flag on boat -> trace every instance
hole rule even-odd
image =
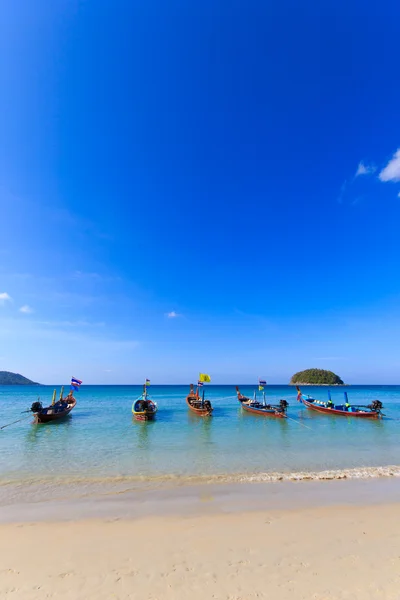
[[[302,394],[300,388],[297,388],[298,393],[297,394],[297,400],[300,402],[302,402]]]
[[[268,385],[267,384],[266,380],[263,380],[259,379],[259,385],[262,386]]]
[[[259,391],[260,391],[264,390],[264,386],[262,386],[261,383],[258,387]]]
[[[150,386],[150,380],[146,378],[145,382],[145,386]]]
[[[203,386],[203,382],[199,380],[197,384],[198,387],[202,387]]]
[[[207,374],[200,373],[199,377],[199,381],[202,382],[206,383],[207,382],[211,382],[211,379],[209,375]]]
[[[78,391],[79,391],[80,387],[82,383],[82,381],[77,379],[73,377],[71,379],[71,390]]]

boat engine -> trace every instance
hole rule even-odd
[[[42,403],[39,401],[35,401],[31,406],[31,412],[36,413],[38,413],[42,411],[43,407]]]
[[[282,399],[281,399],[278,406],[275,408],[276,412],[281,413],[285,413],[288,403],[286,400]]]
[[[374,400],[369,406],[368,404],[368,408],[374,411],[380,412],[383,407],[383,406],[382,402],[378,400]]]

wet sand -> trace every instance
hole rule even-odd
[[[350,505],[365,506],[373,504],[400,503],[400,477],[379,477],[381,478],[319,481],[285,481],[270,483],[226,483],[195,485],[173,485],[163,482],[156,484],[147,482],[143,483],[117,482],[51,484],[39,483],[0,486],[0,523],[52,520],[56,521],[113,518],[135,519],[139,517],[158,516],[184,516],[208,514],[219,514],[280,509],[315,508],[327,506]]]

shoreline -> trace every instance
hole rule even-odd
[[[55,494],[46,489],[29,493],[26,488],[18,489],[19,493],[0,503],[0,523],[52,521],[65,521],[101,518],[123,518],[132,519],[149,516],[180,516],[233,513],[283,509],[314,508],[340,505],[367,506],[391,502],[400,504],[400,477],[382,477],[380,478],[356,479],[310,480],[284,481],[219,483],[180,485],[150,485],[138,482],[134,485],[124,486],[107,486],[80,488],[59,488]]]
[[[89,501],[95,504],[105,498],[127,498],[131,495],[140,494],[170,494],[184,495],[194,489],[202,490],[201,495],[211,494],[210,489],[217,497],[225,488],[248,490],[251,497],[251,488],[264,486],[268,489],[282,490],[291,485],[304,486],[305,493],[309,493],[312,484],[319,484],[318,489],[323,489],[331,483],[347,482],[349,486],[354,485],[357,491],[357,483],[375,483],[376,490],[387,482],[393,481],[393,489],[400,484],[400,466],[394,465],[382,467],[370,467],[310,472],[305,471],[282,473],[236,473],[220,475],[189,476],[163,475],[154,477],[132,476],[98,477],[35,478],[18,480],[0,480],[0,522],[9,509],[13,515],[13,507],[18,506],[23,511],[30,506],[39,506],[67,501],[73,503]]]
[[[166,473],[150,475],[127,475],[123,474],[90,476],[80,475],[72,475],[43,477],[42,475],[34,476],[0,478],[0,506],[1,504],[1,490],[8,487],[44,485],[64,486],[86,484],[114,484],[125,483],[157,485],[172,485],[181,486],[198,484],[205,485],[223,483],[259,483],[293,481],[325,481],[347,479],[368,479],[400,477],[400,465],[383,465],[379,466],[366,466],[308,471],[304,470],[296,471],[277,471],[237,472],[198,474],[186,474]]]
[[[73,474],[62,476],[50,476],[46,477],[42,475],[19,477],[6,477],[0,478],[0,487],[16,484],[54,483],[55,484],[87,482],[116,481],[167,482],[171,481],[192,483],[194,480],[200,483],[233,482],[267,481],[306,480],[324,480],[353,478],[400,477],[400,465],[390,464],[377,466],[369,465],[354,467],[333,468],[319,470],[277,471],[234,472],[199,474],[195,473],[191,474],[169,473],[143,475],[119,474],[107,474],[95,476],[86,476],[89,474]]]

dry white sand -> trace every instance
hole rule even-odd
[[[14,524],[0,525],[0,598],[20,600],[59,599],[136,600],[251,600],[257,598],[301,600],[400,600],[400,505],[378,505],[362,507],[331,507],[295,510],[253,512],[218,515],[149,517],[135,520],[116,519]]]

